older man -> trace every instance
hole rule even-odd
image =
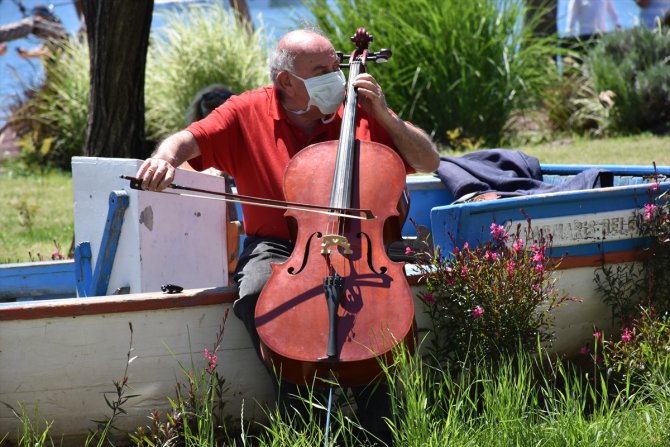
[[[143,179],[143,187],[152,190],[162,190],[172,182],[176,166],[198,155],[202,156],[203,168],[214,167],[232,175],[241,194],[279,200],[284,200],[282,183],[284,170],[291,158],[300,150],[314,143],[338,139],[342,120],[345,80],[339,66],[340,61],[330,41],[317,31],[303,29],[290,32],[281,39],[270,57],[270,74],[273,85],[232,97],[204,119],[171,136],[160,145],[152,157],[146,160],[136,174]],[[234,312],[245,324],[258,350],[259,342],[254,322],[254,309],[261,291],[271,273],[270,264],[287,260],[293,248],[283,210],[244,206],[244,228],[248,236],[234,276],[239,287],[239,298],[234,304]],[[433,172],[439,165],[439,156],[428,134],[399,118],[388,108],[380,86],[370,74],[361,73],[354,81],[359,97],[357,138],[382,143],[396,150],[404,160],[408,171]]]

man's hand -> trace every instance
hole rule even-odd
[[[174,178],[176,166],[180,166],[186,161],[201,154],[198,145],[194,137],[190,132],[183,130],[172,135],[162,142],[152,157],[144,161],[137,172],[136,177],[142,179],[142,188],[151,191],[161,191],[170,185]]]
[[[353,84],[358,90],[359,102],[364,109],[378,120],[382,121],[385,115],[390,116],[385,98],[381,88],[375,79],[369,73],[360,73],[355,79]]]
[[[171,164],[164,160],[159,158],[149,158],[143,162],[136,174],[136,177],[142,179],[142,188],[151,191],[161,191],[170,185],[174,179],[175,169]]]
[[[375,118],[389,134],[399,153],[409,165],[419,172],[431,172],[437,169],[439,162],[439,156],[429,136],[423,131],[405,122],[391,112],[388,108],[385,97],[381,88],[375,79],[369,73],[361,73],[354,80],[353,84],[358,90],[359,102],[363,108]]]

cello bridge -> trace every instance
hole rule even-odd
[[[345,254],[351,254],[352,252],[349,242],[345,236],[335,235],[324,235],[321,245],[321,255],[329,255],[331,252],[330,246],[336,246],[342,247]]]

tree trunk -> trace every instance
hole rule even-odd
[[[146,158],[152,150],[146,146],[144,128],[144,89],[146,60],[154,1],[150,0],[82,0],[84,17],[86,24],[90,58],[90,77],[89,110],[86,140],[86,152],[88,156],[134,158]]]
[[[558,0],[526,0],[526,22],[533,24],[533,32],[536,36],[545,37],[557,34],[558,29],[557,22],[557,8]]]
[[[236,18],[245,28],[249,34],[253,34],[254,28],[253,23],[250,14],[246,0],[229,0],[229,4],[232,10],[235,12]]]

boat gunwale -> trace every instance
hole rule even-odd
[[[122,295],[110,295],[98,297],[86,297],[29,301],[25,302],[8,303],[0,306],[0,321],[23,320],[31,320],[49,318],[61,318],[105,314],[183,308],[227,304],[231,304],[238,298],[238,291],[236,287],[218,287],[214,288],[189,289],[177,294],[168,294],[160,292],[141,293]]]

